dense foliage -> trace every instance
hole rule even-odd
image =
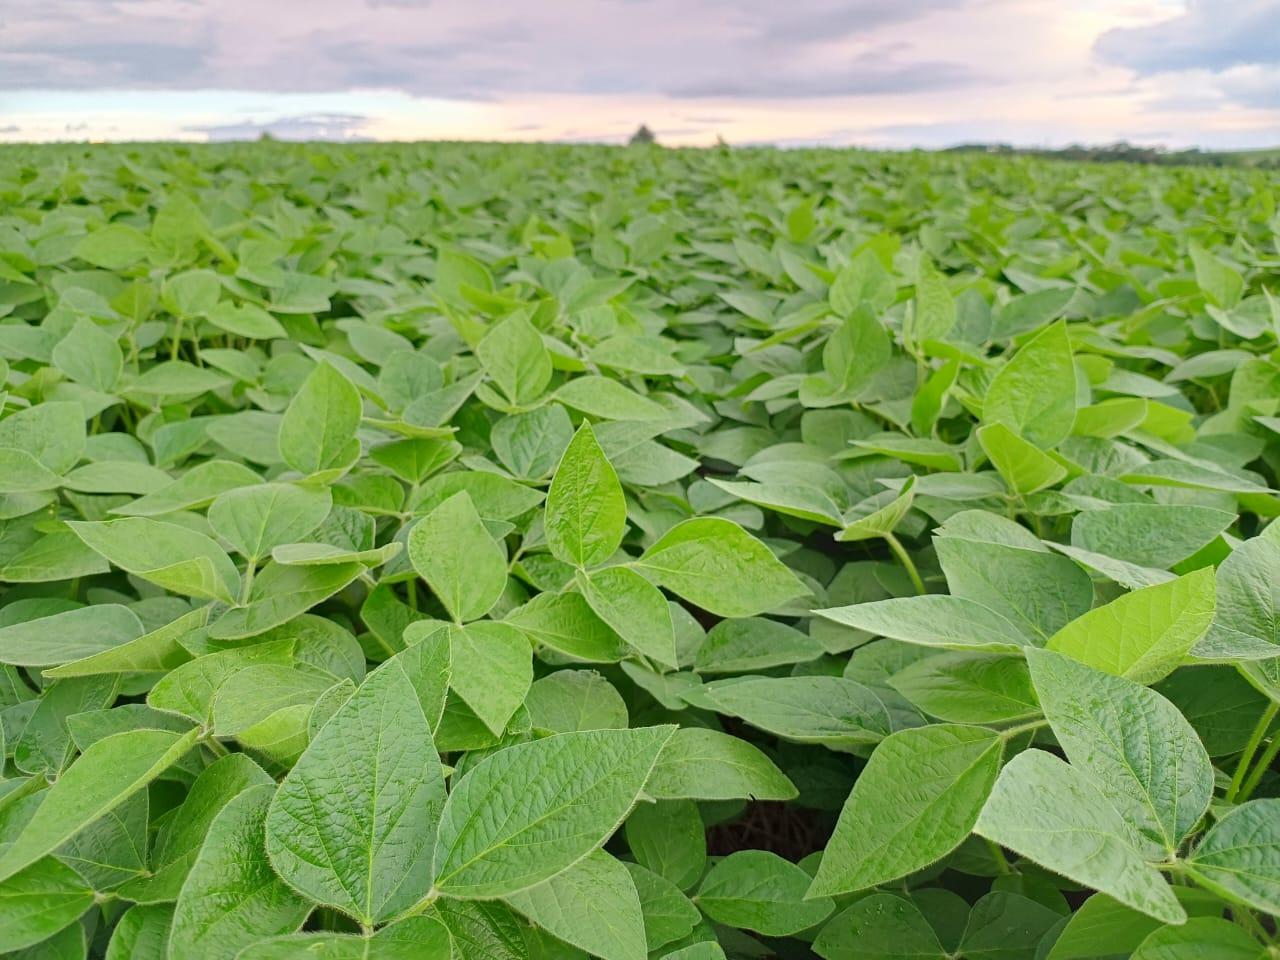
[[[33,958],[483,960],[794,958],[1255,960],[1272,951],[1280,905],[1280,641],[1280,370],[1276,182],[1260,172],[1082,166],[979,156],[440,145],[47,147],[0,150],[0,954]]]

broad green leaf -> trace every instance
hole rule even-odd
[[[1211,542],[1235,520],[1234,515],[1223,510],[1191,504],[1115,504],[1107,509],[1083,510],[1074,518],[1071,529],[1071,545],[1140,566],[1167,569],[1190,556]]]
[[[815,676],[774,678],[757,677],[717,682],[707,687],[706,692],[712,703],[722,711],[770,733],[797,742],[847,746],[876,743],[890,733],[890,721],[885,705],[871,689],[858,682],[840,677]]]
[[[108,270],[122,270],[133,266],[148,257],[152,249],[146,235],[136,228],[124,223],[109,223],[87,234],[74,248],[75,256],[92,264]]]
[[[479,619],[490,611],[502,593],[507,581],[507,560],[501,547],[493,540],[467,494],[459,492],[438,506],[411,529],[408,541],[408,555],[416,571],[424,578],[457,623]]]
[[[1065,877],[1109,895],[1123,903],[1166,923],[1182,923],[1186,915],[1163,876],[1139,854],[1139,838],[1088,776],[1049,753],[1031,749],[1015,757],[1001,773],[975,827],[977,833]]]
[[[1165,927],[1154,931],[1142,941],[1132,955],[1131,960],[1261,960],[1268,953],[1260,943],[1237,925],[1219,917],[1202,917],[1191,919],[1182,927]]]
[[[667,416],[666,408],[616,381],[598,375],[583,375],[569,380],[554,393],[555,399],[566,406],[591,416],[607,420],[661,420]]]
[[[1193,263],[1196,282],[1208,301],[1218,308],[1230,309],[1236,306],[1239,301],[1244,288],[1244,280],[1239,273],[1198,243],[1188,244],[1188,252]]]
[[[109,736],[89,746],[48,791],[34,816],[0,858],[0,877],[8,877],[56,849],[64,842],[148,784],[192,748],[200,732],[194,728],[183,735],[163,730],[131,730]]]
[[[1076,410],[1076,382],[1072,350],[1065,323],[1054,323],[1028,340],[998,372],[991,382],[982,403],[982,421],[987,424],[1002,423],[1035,446],[1045,449],[1053,447],[1070,433]]]
[[[265,938],[297,931],[314,906],[293,892],[272,870],[264,845],[264,823],[275,789],[273,785],[252,786],[227,802],[214,819],[177,899],[168,946],[170,956],[206,960],[234,957],[246,947]]]
[[[450,960],[453,954],[449,929],[436,917],[417,916],[405,919],[381,928],[371,935],[313,932],[285,935],[262,940],[237,953],[237,960],[290,960],[302,956],[315,960]]]
[[[87,545],[117,567],[174,592],[190,596],[234,603],[240,589],[239,573],[225,552],[209,537],[184,526],[140,517],[131,517],[107,521],[93,522],[72,521],[68,525]]]
[[[488,374],[501,390],[511,404],[521,406],[529,404],[538,398],[549,384],[552,374],[552,360],[537,330],[522,315],[514,314],[493,328],[476,347],[476,354]]]
[[[1273,538],[1259,535],[1238,545],[1218,567],[1216,578],[1217,608],[1210,631],[1196,650],[1198,656],[1230,655],[1243,645],[1267,654],[1273,649],[1280,655],[1280,544]]]
[[[1252,800],[1229,812],[1210,829],[1187,862],[1188,869],[1198,882],[1221,894],[1273,915],[1280,914],[1280,799]]]
[[[705,870],[707,857],[706,828],[695,802],[687,800],[638,804],[625,823],[625,836],[632,855],[640,865],[682,890],[688,890],[700,880]]]
[[[589,670],[567,669],[556,671],[533,682],[524,701],[533,729],[551,734],[596,729],[622,729],[628,726],[628,711],[625,703],[615,687],[601,675]]]
[[[1026,720],[1037,716],[1040,710],[1025,660],[1020,657],[961,652],[932,655],[918,660],[892,675],[888,681],[889,685],[925,714],[948,723],[987,724]]]
[[[908,900],[888,893],[875,893],[858,901],[835,917],[823,927],[813,945],[814,952],[825,960],[945,960],[949,955],[942,946],[934,930],[918,908]]]
[[[732,521],[711,517],[683,520],[645,551],[636,566],[668,589],[697,606],[721,617],[746,617],[766,612],[806,593],[804,585],[766,546]]]
[[[359,443],[355,436],[362,414],[362,402],[356,387],[341,373],[327,362],[321,362],[294,395],[279,425],[279,452],[285,463],[305,476],[341,473],[359,455]]]
[[[295,645],[294,640],[278,640],[213,652],[196,658],[172,670],[157,682],[147,694],[147,704],[155,709],[185,716],[201,724],[211,724],[214,698],[218,689],[227,678],[237,671],[255,663],[293,664]]]
[[[123,355],[117,340],[91,319],[82,317],[53,349],[52,356],[53,363],[73,380],[93,389],[106,393],[114,388],[123,370]]]
[[[855,542],[890,535],[910,510],[914,500],[915,477],[913,474],[897,492],[887,491],[870,499],[875,505],[875,509],[848,522],[835,538],[841,542]],[[880,500],[888,500],[880,506]]]
[[[1050,949],[1046,960],[1094,960],[1115,955],[1128,956],[1153,932],[1166,926],[1160,922],[1101,893],[1091,896],[1073,913]],[[1193,923],[1197,917],[1221,915],[1222,903],[1208,891],[1188,887],[1175,887],[1174,891],[1192,919],[1187,924]],[[1173,930],[1186,928],[1168,927]]]
[[[763,752],[747,741],[711,729],[684,728],[677,730],[664,749],[646,785],[646,794],[659,799],[693,798],[699,800],[725,800],[738,798],[760,800],[791,800],[799,794],[794,785]]]
[[[532,652],[529,642],[521,631],[505,623],[485,621],[450,627],[449,634],[453,667],[451,686],[495,735],[501,735],[515,712],[523,702],[533,680]]]
[[[393,661],[374,671],[325,725],[281,784],[266,817],[266,850],[277,873],[292,887],[313,899],[348,913],[366,925],[384,922],[419,901],[431,887],[431,849],[444,798],[444,783],[430,728],[414,686]]]
[[[1034,642],[1035,634],[1021,629],[1003,616],[975,601],[948,595],[927,595],[915,597],[894,598],[814,611],[818,615],[833,622],[899,641],[946,649],[1000,652],[1017,652]]]
[[[618,548],[626,528],[626,506],[621,484],[588,424],[584,422],[565,451],[555,472],[545,504],[545,533],[548,545],[556,558],[581,567],[598,566],[608,560]]]
[[[346,562],[318,565],[294,566],[273,562],[267,564],[254,582],[246,604],[226,611],[208,627],[209,636],[223,640],[237,639],[253,636],[288,622],[340,591],[366,570],[361,562]]]
[[[198,465],[164,486],[127,504],[114,508],[113,513],[125,516],[158,516],[180,510],[194,509],[212,502],[221,494],[237,488],[259,484],[262,480],[254,471],[234,461],[213,460]]]
[[[970,835],[999,771],[1004,747],[999,735],[976,727],[938,725],[897,732],[880,743],[857,779],[822,858],[809,894],[827,896],[870,888],[924,868],[952,851]]]
[[[445,899],[436,902],[435,914],[451,934],[453,958],[475,958],[479,960],[529,960],[519,918],[507,905],[499,902],[464,901]]]
[[[623,864],[602,851],[595,851],[556,876],[507,897],[507,902],[534,923],[555,936],[604,960],[644,960],[647,955],[644,924],[639,897],[629,871]]]
[[[626,655],[627,649],[620,636],[592,610],[583,594],[574,592],[555,594],[542,592],[507,615],[504,620],[536,642],[577,660],[592,662],[616,662]]]
[[[172,906],[167,904],[135,904],[122,914],[107,946],[105,960],[165,960],[173,912]]]
[[[611,567],[576,575],[575,582],[593,612],[639,654],[673,669],[679,665],[669,605],[660,590],[629,567]]]
[[[142,635],[146,630],[136,615],[127,607],[117,604],[94,604],[0,628],[0,662],[26,667],[56,665],[91,656],[129,642]]]
[[[1001,421],[978,428],[977,436],[982,449],[1016,496],[1024,497],[1056,484],[1068,475],[1066,468],[1034,445],[1021,438]]]
[[[1027,654],[1037,695],[1058,741],[1074,767],[1090,775],[1100,789],[1151,850],[1150,857],[1174,856],[1180,842],[1193,828],[1207,809],[1213,790],[1213,772],[1208,755],[1192,727],[1170,701],[1143,686],[1084,666],[1069,658],[1048,651],[1030,650]]]
[[[568,733],[510,747],[483,760],[464,777],[449,795],[441,821],[435,856],[435,888],[448,896],[468,898],[505,896],[531,887],[565,870],[599,847],[625,819],[673,731],[672,726]]]
[[[1170,582],[1133,591],[1087,613],[1068,624],[1051,637],[1046,645],[1048,649],[1063,653],[1093,668],[1145,684],[1153,683],[1165,677],[1180,665],[1209,628],[1215,614],[1215,584],[1213,570],[1206,567]]]
[[[254,486],[242,486],[220,494],[211,504],[208,511],[209,522],[215,533],[251,562],[269,555],[276,546],[302,540],[322,524],[331,509],[332,501],[328,490],[306,488],[288,484],[271,483]]]
[[[655,951],[690,934],[701,918],[698,908],[669,880],[637,864],[626,863],[640,898],[644,920],[646,941],[650,951]]]
[[[724,619],[708,631],[695,656],[695,667],[702,674],[753,672],[780,665],[812,661],[826,652],[819,642],[803,632],[779,622],[762,618]]]
[[[40,943],[71,924],[92,907],[95,897],[94,891],[76,872],[53,857],[43,857],[0,883],[0,952],[16,951]]]
[[[805,897],[810,878],[802,869],[774,854],[763,850],[745,850],[733,853],[716,863],[704,879],[694,899],[703,911],[716,921],[736,928],[747,929],[769,936],[787,936],[817,925],[831,915],[835,904],[827,897]]]
[[[13,450],[25,454],[46,472],[59,476],[66,473],[80,460],[86,445],[85,409],[76,402],[55,401],[40,403],[12,414],[0,421],[0,448],[4,448],[8,457]]]

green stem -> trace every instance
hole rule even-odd
[[[883,535],[886,542],[906,571],[918,594],[923,595],[928,593],[914,563],[901,543],[892,532],[888,532]]]
[[[1261,782],[1262,778],[1270,768],[1277,755],[1280,754],[1280,735],[1272,738],[1267,747],[1254,766],[1252,771],[1244,783],[1239,793],[1238,800],[1242,803],[1248,800]]]
[[[1027,722],[1006,728],[1000,731],[1001,738],[1007,741],[1013,737],[1023,733],[1040,729],[1048,725],[1048,720],[1042,718],[1037,720]]]
[[[1234,803],[1240,791],[1253,758],[1267,731],[1280,709],[1280,703],[1272,702],[1263,713],[1254,729],[1248,742],[1241,755],[1225,798],[1228,803]]]
[[[218,757],[223,757],[229,755],[229,750],[214,737],[210,735],[201,741]]]

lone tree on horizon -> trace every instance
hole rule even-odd
[[[629,145],[647,145],[656,143],[656,136],[643,122],[636,131],[630,138],[628,142]]]

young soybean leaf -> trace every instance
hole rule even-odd
[[[910,510],[913,503],[916,479],[913,474],[897,491],[885,491],[865,501],[875,508],[863,514],[856,506],[846,518],[846,525],[834,538],[839,542],[854,542],[889,536]],[[854,513],[862,514],[853,518]]]
[[[452,939],[452,958],[475,957],[484,960],[530,960],[518,915],[502,902],[464,901],[444,898],[436,902],[434,914],[446,927]]]
[[[123,370],[123,356],[116,338],[107,333],[100,325],[86,317],[81,317],[52,350],[52,363],[75,381],[102,393],[111,393]]]
[[[924,595],[913,597],[903,597],[812,611],[825,619],[875,635],[905,642],[946,649],[1014,653],[1034,643],[1035,634],[1017,626],[1006,618],[977,602],[960,597],[945,595]]]
[[[1015,757],[1002,771],[974,829],[981,836],[1010,849],[1063,876],[1107,894],[1121,902],[1166,923],[1182,923],[1187,915],[1161,874],[1144,860],[1138,849],[1139,838],[1087,775],[1045,751],[1029,750]]]
[[[295,889],[317,901],[341,910],[368,926],[388,920],[420,900],[431,887],[431,850],[444,799],[444,782],[431,731],[414,685],[393,660],[374,671],[324,726],[283,781],[266,817],[266,850],[276,871]]]
[[[1076,380],[1072,350],[1065,322],[1050,325],[1026,342],[998,372],[990,384],[982,404],[982,420],[984,424],[1003,423],[1029,442],[1043,449],[1051,448],[1068,435],[1075,417],[1076,403]]]
[[[1151,684],[1165,677],[1180,665],[1209,628],[1215,613],[1215,584],[1213,568],[1203,568],[1169,582],[1133,591],[1087,613],[1068,624],[1050,638],[1046,646],[1098,670],[1145,684]]]
[[[1209,633],[1197,647],[1196,655],[1206,657],[1230,657],[1239,650],[1274,655],[1280,654],[1280,541],[1260,535],[1238,545],[1218,567],[1216,580],[1217,610]]]
[[[1157,693],[1136,683],[1094,670],[1058,653],[1029,649],[1027,656],[1037,694],[1060,745],[1073,765],[1088,774],[1150,849],[1143,852],[1152,859],[1174,855],[1181,840],[1189,833],[1207,809],[1213,790],[1213,769],[1199,737],[1176,707]]]
[[[626,505],[621,484],[588,423],[584,422],[566,449],[555,472],[546,500],[544,528],[548,546],[558,559],[579,567],[595,567],[607,561],[620,546],[626,527]]]
[[[691,727],[678,729],[663,751],[646,787],[646,793],[658,799],[728,800],[737,798],[759,800],[791,800],[799,794],[794,785],[762,751],[746,741],[715,730]]]
[[[226,611],[208,627],[209,637],[222,640],[239,639],[259,634],[292,620],[344,588],[364,572],[365,568],[359,561],[313,566],[291,566],[272,561],[267,564],[254,582],[246,604]]]
[[[1071,545],[1144,567],[1167,569],[1190,556],[1211,542],[1235,521],[1234,514],[1219,509],[1191,504],[1165,504],[1121,503],[1102,509],[1086,509],[1077,514],[1072,522]]]
[[[625,836],[632,855],[639,864],[683,890],[687,890],[700,880],[705,870],[707,857],[705,826],[696,804],[688,800],[639,803],[625,823]]]
[[[948,723],[973,724],[1005,723],[1037,717],[1040,710],[1025,659],[1021,657],[959,652],[927,656],[894,673],[888,680],[889,685],[925,714]]]
[[[719,681],[704,688],[710,699],[719,709],[765,731],[798,742],[847,746],[876,743],[889,734],[891,725],[885,705],[869,687],[844,677],[809,676],[779,678],[757,677]]]
[[[592,611],[638,653],[672,669],[679,667],[669,605],[660,590],[629,567],[611,567],[588,572],[579,571],[575,580]]]
[[[253,786],[228,801],[214,819],[178,897],[168,944],[168,956],[203,960],[217,960],[238,955],[239,951],[263,938],[296,931],[315,905],[297,895],[272,870],[264,845],[264,822],[276,788],[272,785]]]
[[[74,922],[93,905],[95,892],[78,873],[53,857],[43,857],[0,883],[0,951],[7,953],[38,944]]]
[[[436,889],[448,896],[462,898],[506,896],[532,886],[568,868],[602,844],[625,819],[674,729],[669,726],[568,733],[510,747],[479,762],[450,793],[441,821],[435,856]]]
[[[493,328],[476,346],[476,354],[488,374],[513,406],[525,406],[538,399],[549,383],[553,372],[551,356],[544,345],[540,334],[522,314],[514,314]]]
[[[40,403],[12,414],[0,421],[0,448],[20,452],[45,472],[60,476],[66,473],[80,460],[86,445],[85,410],[80,403],[68,401],[55,401]]]
[[[997,733],[973,727],[940,724],[899,731],[879,744],[855,783],[824,853],[809,893],[813,896],[830,896],[861,890],[894,880],[930,865],[955,849],[969,836],[999,772],[1004,745]]]
[[[66,663],[106,651],[136,639],[146,631],[142,623],[130,608],[119,604],[94,604],[0,627],[0,662],[25,667],[47,666]]]
[[[207,536],[184,526],[140,517],[94,522],[72,521],[67,524],[87,545],[117,567],[174,592],[190,596],[236,603],[240,588],[240,576],[226,552]]]
[[[1058,910],[1025,896],[1002,890],[994,890],[981,898],[973,907],[961,939],[959,954],[965,957],[983,957],[1018,952],[1024,955],[1032,954],[1051,931],[1060,925],[1063,916]]]
[[[332,478],[345,471],[359,455],[359,442],[356,437],[362,413],[361,397],[355,386],[328,362],[320,362],[295,394],[284,414],[279,427],[279,452],[285,463],[305,476]]]
[[[647,550],[636,563],[637,567],[652,576],[663,586],[699,607],[721,617],[746,617],[766,612],[807,593],[807,588],[767,547],[736,523],[718,517],[702,517],[683,521],[672,528]]]
[[[699,910],[671,881],[638,864],[626,863],[640,898],[644,921],[646,942],[650,952],[655,951],[690,934],[701,919]]]
[[[598,849],[562,872],[539,884],[508,896],[505,901],[536,925],[562,940],[604,960],[644,960],[647,956],[644,923],[639,897],[630,873],[622,863]]]
[[[1210,829],[1187,862],[1187,868],[1196,881],[1222,895],[1273,915],[1280,914],[1280,799],[1252,800],[1232,810]]]
[[[1004,423],[992,423],[978,429],[977,436],[982,449],[1013,492],[1020,497],[1025,497],[1057,483],[1067,476],[1067,469],[1039,448],[1020,437]]]
[[[323,523],[332,506],[332,498],[327,488],[307,488],[290,484],[268,483],[254,486],[242,486],[223,493],[214,500],[208,509],[208,519],[215,533],[232,546],[240,555],[253,562],[269,555],[276,546],[301,541]]]
[[[56,849],[79,831],[110,811],[162,773],[192,747],[199,735],[199,729],[194,728],[185,734],[161,730],[130,730],[106,737],[89,746],[48,791],[33,817],[0,858],[0,878],[8,877]]]
[[[491,731],[499,736],[504,732],[510,719],[524,701],[533,680],[532,647],[521,631],[505,623],[484,621],[449,627],[449,642],[452,652],[453,670],[450,685]]]
[[[486,615],[498,600],[507,582],[507,561],[501,546],[491,537],[467,493],[459,492],[438,506],[409,531],[408,555],[415,569],[429,584],[456,623],[476,620]]]
[[[835,917],[823,927],[813,945],[814,952],[825,960],[943,960],[950,955],[942,946],[933,928],[912,902],[896,895],[884,893],[875,893],[858,901]]]
[[[835,905],[829,898],[806,896],[810,878],[800,867],[770,852],[761,850],[743,850],[731,854],[715,864],[704,879],[694,899],[704,912],[717,922],[769,936],[788,936],[817,925],[831,915]]]
[[[1131,955],[1131,960],[1260,960],[1268,954],[1258,941],[1238,925],[1220,917],[1191,918],[1184,926],[1159,928],[1148,935]]]
[[[172,904],[135,904],[122,914],[108,943],[104,960],[165,960],[173,913]]]

